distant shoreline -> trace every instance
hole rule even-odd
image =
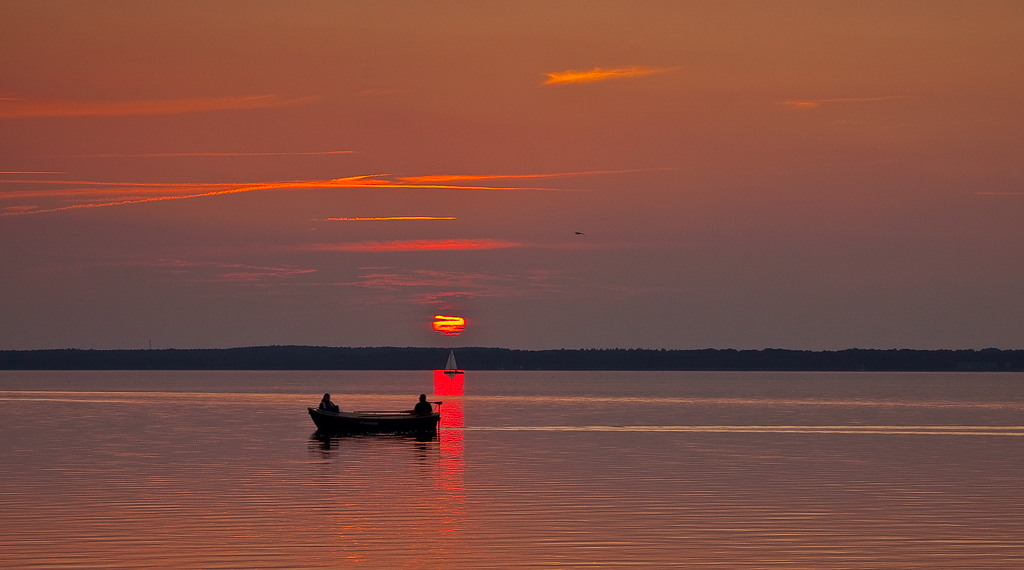
[[[991,348],[979,350],[850,349],[831,351],[773,349],[751,350],[718,349],[670,350],[646,349],[580,349],[524,350],[497,348],[463,347],[454,349],[461,369],[480,370],[743,371],[1024,371],[1024,350],[1004,350]],[[127,350],[53,349],[35,350],[0,350],[0,370],[434,370],[444,365],[449,348],[397,347],[370,347],[261,346],[223,349],[149,349]]]

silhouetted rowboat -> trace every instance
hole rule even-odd
[[[432,433],[436,432],[440,417],[440,411],[435,411],[429,414],[418,415],[407,411],[378,411],[328,412],[311,407],[307,409],[318,430],[329,433]],[[431,402],[439,406],[443,402]]]

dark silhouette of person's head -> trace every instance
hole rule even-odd
[[[419,399],[420,402],[422,402],[426,401],[426,397],[425,394],[420,394]]]

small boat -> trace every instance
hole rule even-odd
[[[458,369],[453,351],[450,350],[449,356],[447,362],[443,371],[446,375],[452,376],[458,374],[463,374],[465,370]]]
[[[308,412],[319,431],[329,433],[435,433],[440,419],[440,410],[428,414],[414,414],[409,411],[378,411],[328,412],[309,406]],[[443,402],[431,402],[439,406]]]

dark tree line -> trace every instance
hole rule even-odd
[[[455,349],[460,368],[471,370],[697,370],[820,371],[1024,371],[1024,350],[1003,350],[991,348],[982,350],[849,349],[836,351],[703,349],[693,350],[605,349],[518,350],[498,348],[463,347]],[[0,351],[0,369],[82,370],[430,370],[442,368],[449,352],[444,348],[264,346],[223,349],[98,350],[66,349],[14,351]]]

